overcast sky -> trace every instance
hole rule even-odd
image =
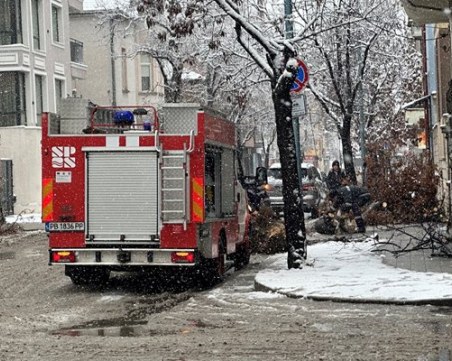
[[[122,4],[123,3],[127,3],[127,0],[84,0],[83,5],[84,10],[89,10],[107,8],[115,7]]]

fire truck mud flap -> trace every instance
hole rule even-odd
[[[103,285],[108,282],[110,275],[110,270],[108,267],[90,266],[68,266],[68,264],[65,268],[65,275],[71,278],[72,282],[76,285],[84,285],[99,286]]]

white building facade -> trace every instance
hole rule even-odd
[[[69,27],[69,11],[82,10],[83,0],[1,0],[0,5],[0,158],[12,160],[14,192],[17,198],[14,208],[15,213],[27,211],[40,213],[41,201],[41,178],[40,121],[42,112],[56,112],[60,99],[65,97],[72,87],[73,78],[83,78],[86,71],[86,66],[71,61],[71,41]]]
[[[98,105],[151,105],[163,102],[163,78],[155,60],[147,54],[139,50],[145,48],[149,32],[144,23],[131,23],[127,20],[122,20],[117,18],[109,19],[105,16],[105,12],[101,10],[91,10],[93,11],[76,12],[70,13],[71,33],[83,42],[84,56],[84,63],[88,66],[86,79],[76,79],[73,85],[79,95]]]

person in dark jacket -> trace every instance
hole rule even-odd
[[[342,179],[345,178],[345,173],[341,170],[340,166],[339,161],[335,160],[332,164],[332,168],[329,172],[326,179],[326,183],[330,193],[331,197],[334,197],[336,191],[341,187],[342,183]]]
[[[357,233],[366,233],[365,223],[361,213],[360,207],[370,202],[370,195],[368,191],[365,187],[354,186],[349,184],[350,182],[348,177],[344,177],[342,180],[342,186],[337,189],[333,196],[333,208],[341,210],[341,212],[348,212],[352,210],[357,227]]]

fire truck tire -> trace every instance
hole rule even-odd
[[[105,267],[81,266],[66,266],[65,270],[65,274],[70,277],[73,284],[77,285],[94,286],[98,286],[103,285],[108,282],[110,274],[110,270]]]
[[[223,233],[220,239],[218,250],[218,257],[214,259],[213,260],[211,271],[211,275],[214,282],[217,281],[222,281],[224,277],[225,272],[226,244],[226,239]]]
[[[242,269],[244,267],[249,264],[250,258],[250,251],[249,244],[245,243],[243,244],[237,245],[237,248],[234,261],[234,266],[236,270]]]
[[[218,257],[210,259],[202,257],[202,260],[199,274],[201,283],[205,286],[212,286],[220,282],[224,279],[225,269],[225,265],[226,245],[225,236],[221,236],[219,246]]]

